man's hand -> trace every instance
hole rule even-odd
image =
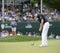
[[[41,29],[43,28],[39,28],[39,31],[43,30]]]

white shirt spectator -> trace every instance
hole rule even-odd
[[[60,39],[60,36],[58,35],[56,35],[56,39]]]

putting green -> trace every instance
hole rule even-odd
[[[37,46],[42,42],[40,41],[35,41],[22,42],[0,42],[0,53],[60,53],[60,40],[53,39],[55,40],[48,40],[49,46],[47,47],[41,47]],[[34,42],[34,45],[30,45],[33,43]]]

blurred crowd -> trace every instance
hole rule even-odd
[[[14,36],[12,32],[9,32],[8,30],[4,30],[0,32],[0,37],[3,37]],[[25,35],[27,36],[35,36],[33,37],[37,36],[35,37],[40,37],[40,34],[35,32],[26,32]],[[23,33],[18,31],[16,34],[16,36],[20,36],[24,35]]]
[[[60,39],[60,35],[58,34],[55,35],[55,34],[51,32],[49,36],[47,37],[49,38],[53,38]]]
[[[37,2],[34,6],[34,7],[33,9],[29,3],[23,3],[23,5],[19,6],[14,6],[12,3],[10,4],[6,7],[5,6],[4,13],[2,13],[2,7],[0,7],[0,22],[8,22],[9,20],[9,22],[13,19],[14,19],[18,22],[27,21],[37,21],[33,18],[35,17],[35,13],[39,14],[40,12],[41,14],[40,6],[39,8]],[[52,10],[50,11],[44,4],[42,12],[46,17],[49,21],[58,21],[56,20],[60,21],[60,16],[58,12],[57,13],[57,9]]]
[[[0,37],[4,37],[13,36],[12,32],[9,32],[8,30],[4,30],[0,32]],[[25,36],[26,35],[27,36],[40,37],[42,36],[38,33],[34,32],[26,32]],[[58,34],[56,34],[56,35],[51,32],[48,36],[48,38],[53,39],[53,38],[60,39],[60,35]],[[18,31],[16,35],[17,36],[22,36],[23,34],[23,33]]]
[[[2,11],[2,7],[0,7],[0,22],[12,22],[10,21],[15,20],[17,22],[29,21],[27,22],[31,21],[32,22],[37,21],[36,17],[36,13],[37,14],[41,13],[41,10],[37,3],[33,6],[35,7],[33,9],[32,6],[28,3],[23,3],[23,5],[14,6],[12,3],[7,6],[8,7],[5,6],[4,10],[4,14]],[[44,5],[42,10],[42,14],[49,20],[47,21],[52,21],[50,22],[55,21],[60,21],[60,15],[58,11],[57,10],[57,9],[50,10]],[[10,36],[8,35],[12,36],[12,32],[8,32],[7,30],[4,30],[0,32],[0,36],[2,37],[6,36]],[[31,32],[26,32],[26,35],[31,36],[33,34]],[[18,32],[17,35],[21,35],[23,33]],[[34,31],[33,35],[35,35],[33,36],[37,35]],[[51,38],[51,36],[48,37]]]

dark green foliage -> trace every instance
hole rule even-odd
[[[59,9],[60,5],[59,2],[60,4],[60,0],[43,0],[44,4],[54,9],[58,9],[60,12],[60,7]]]
[[[43,2],[43,4],[47,5],[47,6],[52,8],[55,9],[59,10],[60,12],[60,0],[42,0]],[[40,0],[32,0],[32,2],[35,2],[33,3],[38,2],[40,3]]]

